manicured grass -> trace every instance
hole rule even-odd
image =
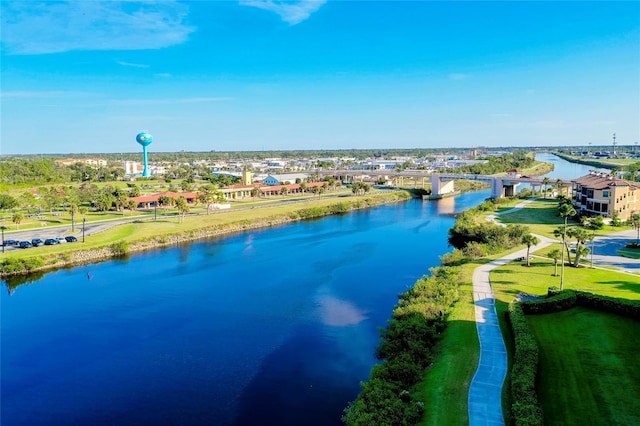
[[[4,257],[26,258],[30,257],[68,252],[68,251],[89,249],[108,246],[114,243],[122,241],[130,243],[162,235],[190,233],[203,228],[215,226],[223,226],[235,223],[248,224],[252,222],[276,220],[287,214],[303,208],[321,207],[334,204],[343,201],[348,202],[357,200],[374,199],[377,194],[369,194],[361,196],[353,196],[343,197],[339,195],[335,197],[312,197],[299,203],[281,203],[240,210],[233,210],[207,215],[187,216],[181,224],[177,215],[171,212],[165,215],[164,211],[158,210],[158,221],[148,220],[142,222],[121,224],[96,234],[85,237],[85,243],[72,243],[50,246],[43,246],[31,249],[21,250],[12,250],[6,253]],[[81,240],[81,228],[78,228],[80,233],[74,234]]]
[[[530,267],[523,266],[520,262],[512,262],[494,270],[490,277],[496,300],[496,309],[507,348],[510,361],[513,354],[513,338],[511,334],[506,315],[508,304],[521,292],[538,295],[546,295],[549,286],[559,286],[559,277],[553,276],[554,271],[553,260],[535,257]],[[603,295],[634,300],[640,300],[640,276],[634,276],[611,270],[584,268],[575,268],[566,266],[564,288],[582,290]],[[574,339],[565,336],[564,340],[560,340],[563,346],[579,346],[584,339],[582,337]],[[571,413],[582,409],[580,405],[568,405],[562,404],[558,410]],[[510,407],[511,403],[505,387],[503,391],[503,407]],[[597,422],[584,422],[575,424],[633,424],[631,423]],[[545,421],[549,424],[574,424],[569,423]],[[637,322],[633,333],[629,333],[626,338],[637,333]],[[598,331],[607,334],[609,328],[602,328]],[[541,345],[545,334],[539,334]],[[547,374],[540,366],[540,375]],[[555,388],[556,392],[564,391],[564,388]],[[562,371],[563,366],[559,366],[555,371]],[[549,316],[552,323],[554,314]],[[591,374],[599,374],[597,369]],[[594,380],[592,377],[584,380]],[[542,347],[541,352],[547,350]],[[570,387],[567,392],[572,392]]]
[[[420,425],[461,424],[468,424],[468,390],[477,366],[479,355],[479,345],[475,320],[475,313],[472,292],[471,277],[474,269],[480,263],[470,263],[462,266],[462,278],[464,283],[460,288],[460,298],[450,315],[447,328],[436,350],[437,359],[432,368],[428,370],[424,380],[419,386],[419,390],[424,397],[425,412]]]
[[[527,204],[522,208],[512,213],[500,214],[496,220],[506,224],[524,224],[528,226],[532,233],[549,237],[554,239],[553,231],[559,227],[564,225],[564,219],[558,215],[558,201],[553,199],[545,199],[539,198]],[[607,225],[601,230],[597,231],[597,235],[611,233],[629,229],[628,227],[622,226],[616,227]],[[572,226],[579,226],[578,222],[570,218],[567,225]],[[502,206],[498,209],[498,213],[506,212],[510,208]]]
[[[637,259],[640,259],[640,249],[628,248],[625,248],[618,250],[618,254],[625,257]]]
[[[532,267],[527,267],[519,262],[512,262],[494,270],[491,274],[491,282],[497,299],[508,304],[520,292],[541,295],[546,295],[548,287],[560,285],[560,277],[553,276],[554,271],[553,260],[535,257],[531,262]],[[576,268],[565,266],[564,289],[570,289],[581,290],[603,295],[634,300],[640,300],[640,277],[610,270],[584,267]],[[562,269],[558,265],[558,275]]]
[[[530,326],[540,345],[539,375],[537,389],[544,413],[546,424],[579,425],[625,425],[640,424],[640,356],[640,340],[633,338],[640,328],[639,321],[604,312],[578,307],[554,314],[527,316]]]
[[[557,200],[550,200],[538,199],[528,204],[521,209],[511,213],[498,215],[498,220],[503,223],[526,224],[530,228],[533,233],[553,238],[553,231],[559,226],[564,224],[564,219],[558,215],[558,204]],[[574,224],[570,220],[569,224]]]

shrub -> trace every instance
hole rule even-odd
[[[22,274],[27,273],[41,267],[45,265],[44,260],[40,256],[30,257],[31,258],[22,259],[12,258],[4,259],[0,264],[0,272],[4,275],[11,275]]]
[[[570,309],[575,306],[577,301],[576,292],[570,290],[566,290],[546,299],[522,302],[522,309],[525,314],[541,314],[552,313]]]
[[[640,319],[640,301],[636,300],[631,300],[621,299],[588,293],[589,292],[576,291],[577,301],[578,305],[600,310],[611,312],[624,316],[636,319]]]
[[[535,389],[538,361],[538,347],[536,341],[529,328],[521,303],[514,303],[509,304],[509,318],[515,341],[515,352],[512,370],[510,376],[512,400],[512,412],[517,426],[524,425],[543,425],[543,413],[538,401]]]
[[[111,245],[110,248],[113,254],[114,255],[118,256],[126,254],[128,250],[128,243],[124,241],[120,241]]]

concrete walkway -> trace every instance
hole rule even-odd
[[[472,276],[476,323],[480,345],[480,355],[479,364],[470,386],[468,401],[469,426],[504,425],[501,402],[502,387],[507,373],[507,357],[505,345],[501,333],[495,308],[495,300],[489,277],[492,270],[516,259],[527,255],[527,249],[525,248],[476,268]],[[594,264],[613,266],[626,272],[636,272],[640,265],[640,260],[624,258],[616,254],[618,247],[629,240],[636,231],[632,230],[599,237],[595,240],[596,252],[601,254],[594,254]],[[531,247],[530,253],[542,249],[559,241],[539,235],[535,235],[541,240],[539,244]],[[532,201],[528,200],[501,214],[511,213],[518,210]],[[496,215],[490,215],[486,219],[503,225],[496,221]]]
[[[502,387],[507,373],[507,355],[495,308],[495,300],[489,277],[491,270],[522,257],[526,256],[527,249],[523,249],[501,258],[480,266],[475,269],[472,277],[476,324],[480,343],[480,355],[479,364],[470,386],[468,399],[469,421],[469,426],[492,425],[504,425],[501,401]],[[553,243],[554,240],[538,236],[542,240],[539,244],[531,247],[531,251],[541,249]]]
[[[489,277],[492,270],[527,254],[526,248],[476,268],[472,276],[476,323],[480,345],[480,357],[478,367],[470,385],[468,401],[469,426],[504,425],[501,401],[503,384],[506,377],[507,367],[507,355],[495,308],[495,300]],[[555,241],[539,235],[540,243],[531,247],[531,251],[538,250],[551,244]],[[522,208],[520,205],[514,209]]]

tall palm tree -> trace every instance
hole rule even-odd
[[[563,244],[566,248],[567,246],[566,240],[567,234],[568,218],[576,215],[577,213],[575,209],[572,205],[567,203],[564,203],[559,206],[559,212],[560,216],[564,218],[564,226],[562,234]],[[560,288],[562,291],[564,282],[564,250],[562,253],[561,273]]]
[[[592,230],[591,243],[591,268],[595,267],[594,266],[593,261],[593,256],[595,249],[594,245],[595,243],[595,236],[597,230],[601,230],[604,226],[604,222],[603,217],[598,215],[593,217],[585,217],[582,221],[582,225],[588,229]]]
[[[556,185],[558,196],[561,195],[561,190],[563,183],[563,181],[562,180],[558,178],[556,181],[555,185]]]
[[[578,267],[579,265],[580,257],[588,253],[588,248],[584,247],[586,243],[591,237],[587,230],[583,228],[570,228],[567,232],[568,237],[576,239],[576,251],[573,266]]]
[[[544,177],[542,181],[543,185],[543,191],[544,199],[546,199],[547,191],[547,187],[550,183],[551,181],[549,177]]]
[[[526,257],[527,265],[529,268],[530,264],[530,249],[532,245],[536,245],[541,241],[535,235],[531,234],[526,234],[522,236],[521,242],[527,246],[527,252]]]

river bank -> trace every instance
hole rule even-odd
[[[77,246],[65,245],[62,252],[33,256],[28,251],[24,257],[4,259],[0,266],[0,278],[5,278],[98,262],[139,252],[177,245],[203,239],[219,237],[245,231],[278,226],[302,220],[338,214],[344,214],[352,211],[409,200],[412,195],[406,191],[388,191],[364,196],[350,197],[346,200],[340,199],[313,200],[313,204],[296,205],[289,208],[283,208],[281,212],[264,216],[242,217],[244,212],[231,212],[219,223],[211,225],[206,224],[206,217],[199,217],[201,223],[181,231],[166,230],[160,234],[149,235],[142,229],[153,225],[152,223],[140,222],[118,225],[114,228],[126,226],[131,227],[129,234],[133,238],[108,238],[108,234],[123,234],[117,229],[105,231],[101,238],[106,242],[90,249],[73,249]],[[218,219],[224,215],[217,215]],[[136,237],[136,232],[141,237]]]

